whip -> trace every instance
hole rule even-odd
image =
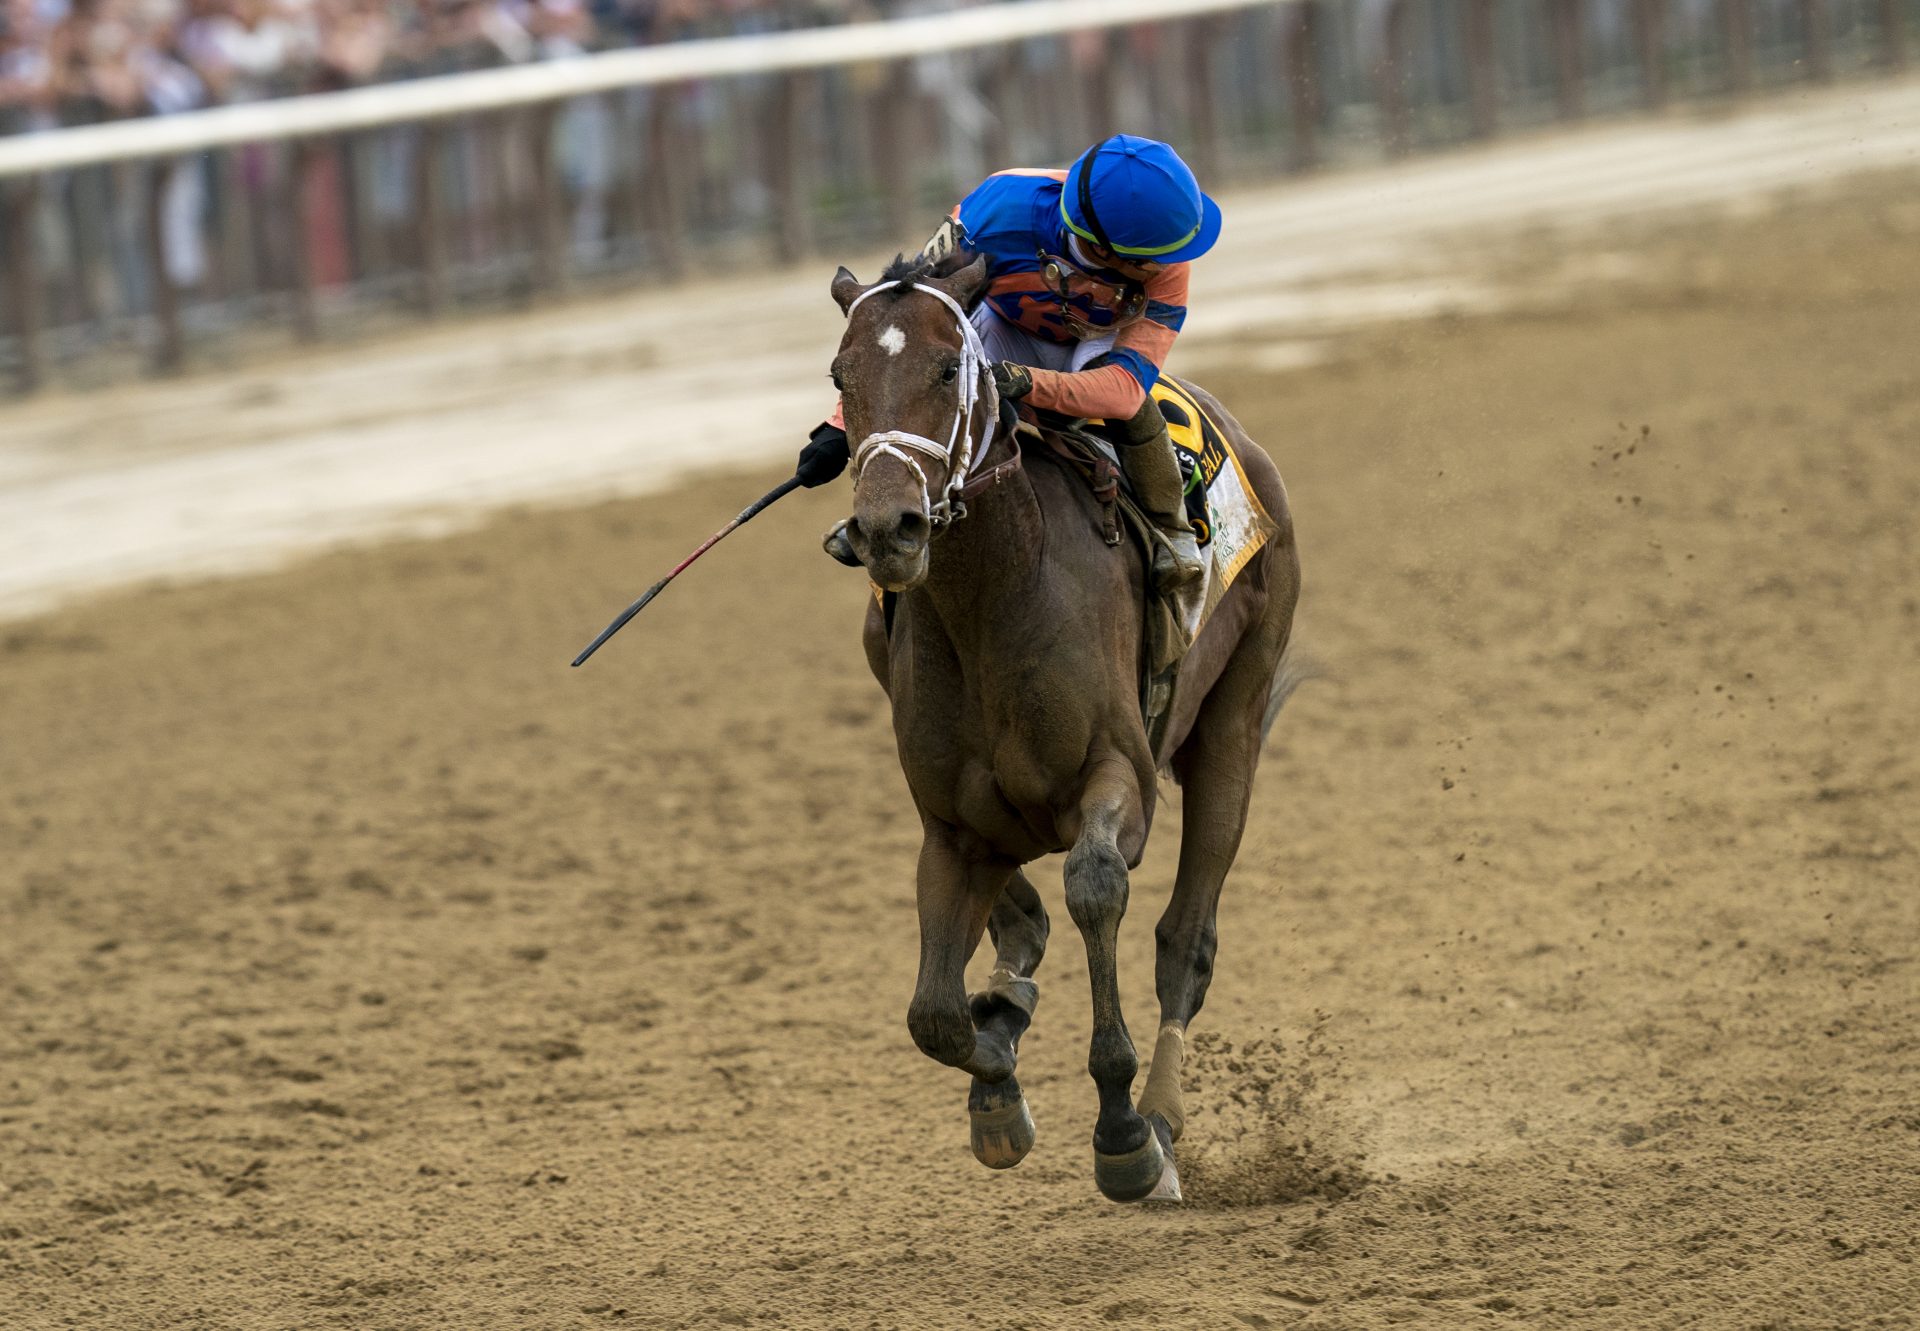
[[[743,510],[734,518],[705,541],[684,560],[653,585],[604,629],[571,663],[573,667],[579,667],[601,646],[632,619],[666,588],[669,583],[721,540],[775,502],[803,484],[798,475],[790,478]]]

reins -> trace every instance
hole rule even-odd
[[[877,431],[866,436],[851,454],[855,483],[876,454],[891,457],[903,464],[915,477],[921,489],[921,511],[936,529],[967,516],[966,500],[1020,469],[1021,455],[1017,444],[1011,444],[1013,457],[975,478],[971,474],[975,464],[991,447],[1000,402],[979,334],[959,302],[942,290],[907,279],[885,281],[867,289],[847,307],[848,319],[863,301],[877,292],[895,288],[924,292],[940,300],[954,315],[962,338],[955,416],[945,445],[929,437],[902,430]],[[933,500],[931,484],[915,453],[939,460],[949,468],[947,482],[939,502]],[[974,440],[976,411],[986,405],[977,459]]]

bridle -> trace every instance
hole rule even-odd
[[[864,291],[847,308],[848,319],[863,301],[877,292],[894,288],[920,291],[939,299],[954,314],[962,339],[955,418],[946,443],[903,430],[877,431],[866,436],[852,453],[853,475],[856,485],[867,463],[878,454],[891,457],[905,465],[920,485],[922,513],[936,529],[967,516],[964,494],[978,492],[967,485],[972,469],[991,445],[994,425],[999,412],[999,398],[980,337],[962,305],[945,291],[907,279],[884,281]],[[949,476],[940,500],[934,502],[928,476],[914,456],[916,452],[945,463]],[[984,424],[977,452],[974,439],[976,414],[984,402]]]

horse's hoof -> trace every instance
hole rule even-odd
[[[1172,1153],[1166,1152],[1164,1160],[1164,1167],[1158,1182],[1145,1200],[1150,1203],[1181,1203],[1183,1198],[1176,1162]]]
[[[1021,1163],[1033,1147],[1036,1137],[1035,1126],[1023,1094],[1011,1103],[981,1110],[970,1110],[971,1142],[973,1154],[983,1164],[992,1169],[1009,1169]]]
[[[1134,1202],[1146,1199],[1153,1194],[1170,1168],[1170,1159],[1157,1134],[1150,1131],[1144,1144],[1133,1151],[1116,1155],[1095,1152],[1095,1178],[1100,1191],[1109,1199],[1116,1202]]]

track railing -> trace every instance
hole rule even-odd
[[[1536,125],[1903,67],[1920,0],[1036,0],[894,21],[661,46],[0,139],[0,276],[6,293],[0,355],[24,390],[60,369],[85,382],[136,362],[169,373],[195,355],[223,360],[275,333],[308,340],[471,306],[548,299],[579,285],[671,280],[691,270],[789,261],[882,239],[910,247],[973,180],[1002,165],[1060,162],[1117,127],[1175,140],[1209,185],[1267,179],[1337,160],[1406,153]]]

